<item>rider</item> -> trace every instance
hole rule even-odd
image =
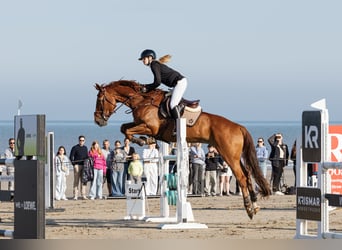
[[[162,63],[161,60],[156,60],[156,53],[150,49],[145,49],[141,54],[139,60],[142,60],[143,64],[151,67],[152,72],[154,76],[154,80],[153,83],[144,85],[143,92],[147,92],[156,88],[162,83],[171,88],[173,88],[173,93],[171,99],[170,106],[171,110],[171,114],[174,119],[180,118],[180,113],[178,105],[182,98],[185,91],[187,87],[187,79],[183,75]]]

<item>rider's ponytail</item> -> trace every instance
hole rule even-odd
[[[158,62],[159,60],[159,62],[165,64],[163,63],[168,63],[171,59],[171,55],[167,54],[168,55],[165,55],[159,58]]]

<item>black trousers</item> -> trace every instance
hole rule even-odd
[[[272,164],[272,190],[273,192],[280,191],[280,181],[283,173],[283,169],[285,165],[284,162],[285,161],[273,161]]]

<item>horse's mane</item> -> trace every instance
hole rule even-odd
[[[146,93],[142,93],[141,90],[141,85],[138,81],[134,80],[119,80],[117,81],[113,81],[104,86],[105,87],[111,88],[112,87],[114,88],[118,86],[126,86],[130,88],[136,92],[137,93],[145,97],[154,97],[158,95],[164,96],[166,93],[166,91],[157,88]]]
[[[127,86],[132,88],[134,89],[138,87],[139,85],[140,87],[140,83],[135,80],[121,80],[123,79],[115,81],[110,82],[104,86],[107,87],[112,87],[112,86],[114,87],[119,85],[123,86]]]

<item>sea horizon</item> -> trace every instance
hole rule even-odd
[[[107,126],[100,127],[92,120],[46,120],[46,136],[49,132],[53,132],[54,136],[54,152],[56,152],[59,146],[63,145],[66,149],[68,155],[69,155],[71,148],[78,143],[78,136],[83,134],[86,138],[86,145],[89,149],[94,140],[98,141],[101,146],[104,139],[109,139],[111,145],[114,145],[115,140],[120,140],[123,145],[124,135],[121,133],[120,128],[123,123],[131,122],[131,120],[120,120],[110,119]],[[268,138],[275,133],[282,133],[283,135],[284,141],[288,146],[290,150],[295,140],[301,137],[301,121],[250,121],[246,120],[244,121],[232,121],[244,126],[245,126],[250,133],[255,143],[259,137],[264,138],[266,147],[270,150],[270,147],[267,142]],[[8,145],[8,140],[10,137],[14,137],[14,121],[8,120],[2,120],[0,123],[0,154],[3,154]],[[143,148],[136,144],[132,144],[140,154]],[[330,121],[330,125],[338,124],[342,124],[342,121]],[[206,145],[203,145],[203,149],[207,150]]]

